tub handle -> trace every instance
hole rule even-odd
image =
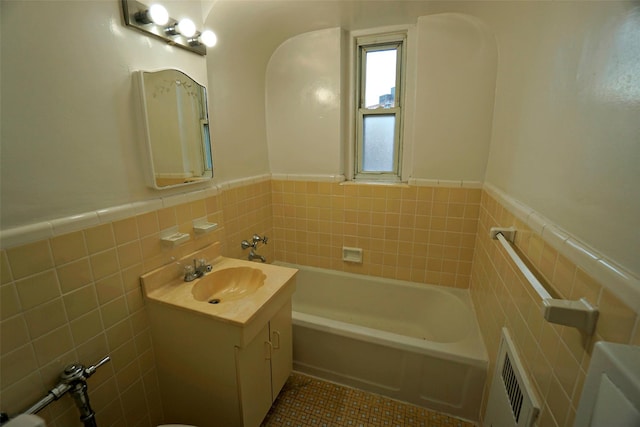
[[[273,341],[272,345],[273,349],[280,349],[280,342],[281,344],[280,337],[280,332],[276,330],[274,330],[272,334],[273,336]]]

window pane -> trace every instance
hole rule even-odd
[[[366,51],[365,92],[365,108],[384,108],[395,107],[396,64],[397,54],[397,48],[387,50],[371,51]]]
[[[395,115],[371,115],[363,117],[363,171],[368,172],[394,172],[394,145],[395,123]]]

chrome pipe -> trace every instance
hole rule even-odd
[[[91,408],[89,404],[89,397],[87,391],[87,387],[86,380],[95,373],[98,368],[110,360],[110,356],[106,356],[97,363],[88,367],[78,363],[68,365],[61,374],[59,378],[61,382],[55,386],[41,399],[22,413],[27,414],[35,414],[54,401],[59,399],[65,394],[70,391],[72,394],[77,406],[81,413],[81,420],[86,427],[97,427],[95,420],[95,413]]]

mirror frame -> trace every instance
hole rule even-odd
[[[183,71],[175,68],[165,68],[154,70],[142,70],[134,71],[134,75],[138,88],[142,123],[144,131],[145,151],[146,162],[145,173],[148,186],[158,190],[162,190],[207,182],[212,180],[214,175],[213,158],[213,152],[209,124],[208,109],[207,88]],[[200,135],[201,137],[199,147],[202,151],[202,161],[204,165],[208,165],[207,156],[207,152],[211,162],[211,169],[204,168],[203,172],[209,172],[209,176],[195,177],[193,179],[185,178],[185,181],[174,184],[164,185],[159,185],[156,176],[156,167],[154,163],[154,158],[153,143],[151,135],[151,120],[149,116],[149,109],[147,103],[147,90],[144,83],[145,77],[145,73],[149,74],[161,72],[163,71],[173,71],[181,74],[199,86],[200,90],[203,95],[202,104],[202,109],[204,118],[200,117]]]

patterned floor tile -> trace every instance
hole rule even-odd
[[[263,422],[262,427],[281,427],[285,426],[314,427],[441,427],[474,427],[473,423],[428,410],[424,408],[400,402],[378,395],[321,380],[294,372],[289,378]]]

